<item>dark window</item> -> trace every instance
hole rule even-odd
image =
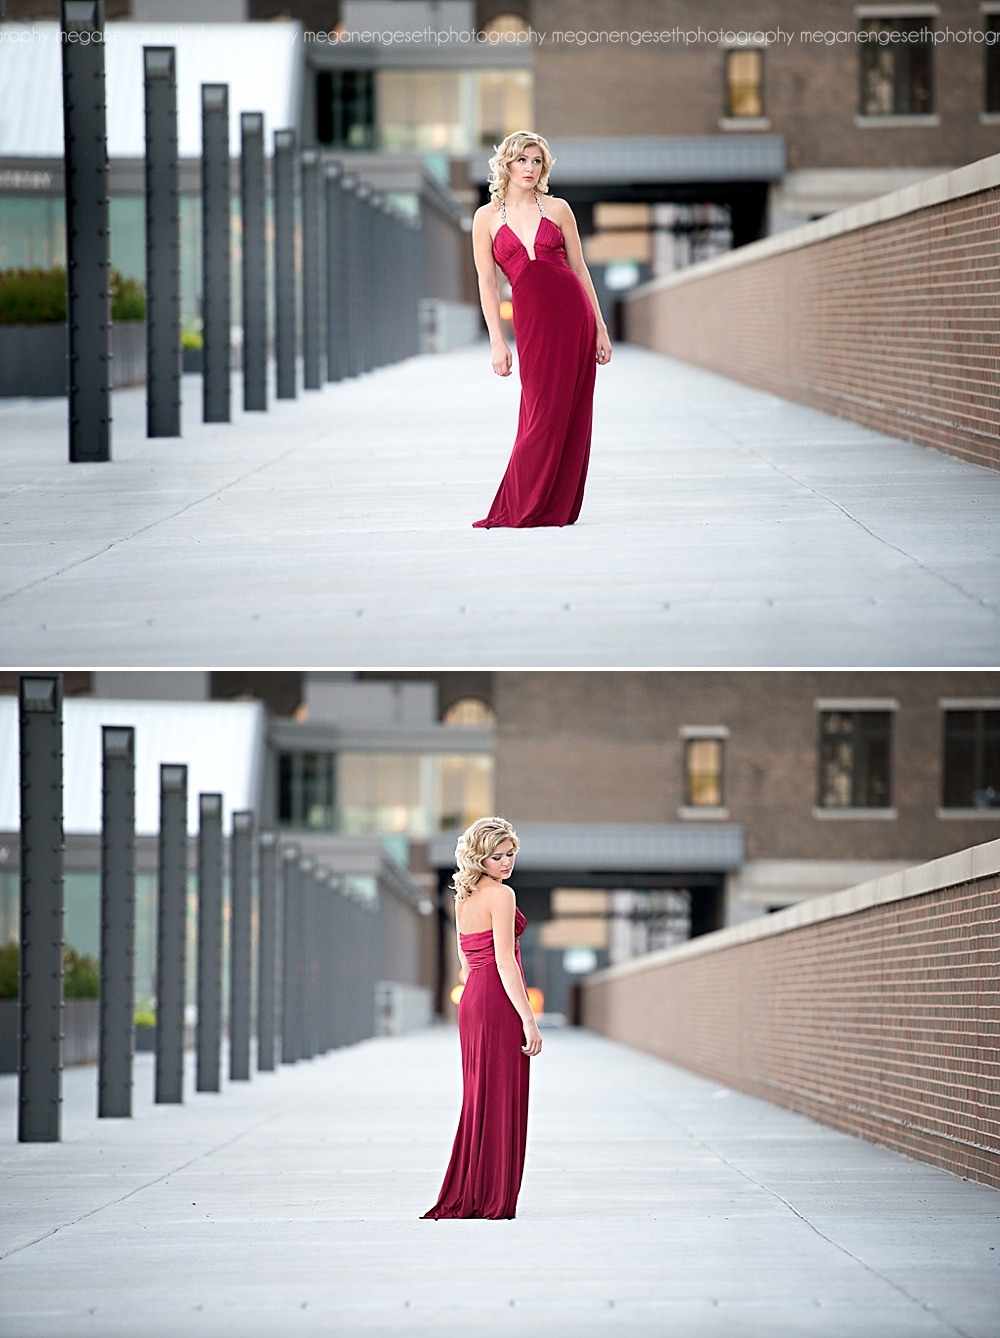
[[[755,49],[726,51],[726,79],[726,118],[763,118],[763,51]]]
[[[947,808],[987,808],[1000,807],[1000,710],[945,711],[944,720],[944,754],[942,807]]]
[[[723,803],[723,739],[715,737],[690,738],[686,741],[685,754],[685,804],[689,807],[721,807]]]
[[[823,711],[820,716],[819,783],[818,806],[824,808],[882,808],[891,806],[890,768],[891,758],[891,713],[879,711],[845,711]]]
[[[375,77],[373,71],[353,70],[319,71],[316,78],[316,139],[322,144],[338,148],[367,149],[375,147]]]
[[[279,822],[292,827],[331,830],[335,827],[336,817],[335,755],[327,753],[294,752],[279,754]]]
[[[988,35],[989,44],[985,46],[985,112],[990,113],[1000,113],[1000,14],[990,14],[985,16],[985,29]]]
[[[932,88],[932,30],[928,18],[875,18],[861,21],[860,32],[868,37],[859,43],[860,61],[860,110],[863,115],[899,115],[928,114],[933,111]]]

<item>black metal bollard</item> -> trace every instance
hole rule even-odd
[[[327,381],[340,381],[347,373],[347,348],[348,340],[346,278],[346,204],[341,184],[342,170],[339,164],[329,164],[325,170],[325,233],[326,323]]]
[[[281,1060],[282,1064],[292,1064],[300,1058],[300,1050],[298,1041],[296,995],[298,973],[297,966],[300,945],[298,875],[299,849],[295,846],[283,847],[283,898]]]
[[[111,455],[111,339],[108,174],[106,131],[103,0],[61,0],[61,23],[67,276],[69,462],[107,462]]]
[[[199,796],[197,978],[197,998],[198,1002],[196,1090],[200,1092],[220,1092],[220,1058],[222,1015],[222,794],[202,792]]]
[[[267,312],[266,198],[264,148],[264,117],[262,112],[243,112],[241,117],[242,300],[243,312],[243,406],[246,411],[266,410],[268,406],[267,385],[267,361],[268,345]]]
[[[300,907],[298,923],[299,935],[295,1004],[299,1057],[312,1058],[311,1040],[312,1032],[312,991],[311,987],[312,949],[312,937],[314,932],[315,872],[316,862],[313,856],[303,855],[300,859],[298,869],[298,883],[300,899]]]
[[[250,1076],[253,880],[253,854],[254,814],[250,811],[240,811],[233,814],[230,867],[230,1003],[229,1013],[230,1080],[249,1080]]]
[[[61,1138],[63,885],[62,752],[62,681],[59,675],[22,676],[19,683],[20,792],[20,948],[19,959],[20,1033],[18,1113],[18,1140],[22,1142],[53,1142]]]
[[[181,436],[181,285],[177,110],[175,49],[171,47],[144,47],[145,102],[146,317],[147,361],[147,436],[151,438]]]
[[[275,288],[277,384],[277,399],[295,398],[297,390],[297,368],[296,276],[295,255],[295,130],[285,129],[274,132],[274,161]]]
[[[231,249],[228,84],[203,84],[202,89],[202,228],[203,418],[204,422],[229,422],[231,417],[230,391],[231,377]]]
[[[100,1044],[99,1055],[98,1117],[126,1118],[132,1115],[132,1075],[134,1044],[135,976],[135,731],[132,727],[106,726],[102,728],[103,775],[102,800]]]
[[[259,1071],[273,1071],[275,1067],[275,1047],[277,939],[276,926],[277,843],[274,831],[260,832],[258,847],[259,888],[258,913],[257,1066]]]
[[[157,937],[155,1102],[160,1103],[180,1103],[183,1099],[183,1070],[185,1015],[187,914],[187,765],[162,764],[160,768],[160,819],[158,865],[158,930]]]
[[[320,389],[323,381],[321,364],[322,350],[322,301],[323,297],[319,167],[318,152],[308,149],[301,156],[302,264],[303,285],[302,296],[304,389]]]

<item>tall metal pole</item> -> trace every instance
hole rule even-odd
[[[22,1142],[52,1142],[61,1139],[63,889],[62,748],[62,681],[60,675],[21,676],[19,684],[20,778],[20,943],[19,966],[20,1022],[18,1139]]]
[[[367,372],[373,368],[374,334],[374,314],[372,308],[373,275],[372,270],[372,243],[370,209],[370,200],[374,190],[369,183],[359,181],[354,194],[356,229],[355,244],[352,250],[356,258],[352,263],[357,265],[359,344],[355,366],[359,372]]]
[[[111,459],[111,336],[108,179],[103,34],[104,0],[61,0],[61,20],[67,272],[69,462],[105,462]]]
[[[156,1003],[156,1054],[155,1099],[157,1103],[175,1103],[183,1101],[183,1073],[187,929],[187,766],[164,764],[160,768],[160,820],[158,866],[158,913]]]
[[[258,979],[257,1066],[259,1071],[273,1071],[275,1067],[276,976],[276,926],[277,843],[274,831],[260,832],[258,847],[259,889],[258,902]]]
[[[297,976],[296,963],[300,947],[298,876],[299,849],[295,846],[283,847],[283,897],[281,1059],[282,1064],[291,1064],[301,1058],[296,1033],[296,998]]]
[[[264,150],[264,116],[262,112],[243,112],[241,118],[242,295],[243,317],[243,406],[246,411],[267,410],[267,357],[268,347],[267,313],[266,196]]]
[[[220,1092],[220,1062],[222,1010],[222,795],[217,793],[200,793],[199,798],[198,872],[197,995],[198,1003],[196,1090],[200,1092]]]
[[[347,373],[347,347],[348,341],[346,279],[346,203],[341,185],[342,170],[339,164],[329,164],[325,170],[326,230],[325,240],[326,274],[326,317],[327,381],[340,381]]]
[[[177,110],[175,49],[171,47],[144,47],[145,102],[146,305],[147,371],[147,438],[181,436],[181,285]]]
[[[321,246],[319,164],[318,152],[309,149],[301,154],[302,262],[303,286],[302,296],[304,389],[319,389],[322,385],[322,307],[323,289],[321,271],[322,250]]]
[[[250,1080],[251,1000],[252,963],[253,857],[254,815],[252,811],[240,811],[233,814],[230,869],[230,1008],[229,1012],[230,1080]]]
[[[276,348],[277,372],[277,399],[295,398],[297,387],[296,363],[297,350],[295,236],[295,130],[275,130],[273,167],[274,179]]]
[[[349,376],[357,375],[364,370],[363,284],[361,269],[363,263],[362,244],[362,208],[357,193],[359,185],[358,179],[346,174],[340,182],[343,195],[345,288],[346,306],[346,353],[345,374]]]
[[[313,931],[315,892],[315,858],[309,855],[303,855],[299,862],[298,884],[300,893],[299,934],[295,1004],[299,1056],[305,1058],[312,1058],[311,1039],[312,995],[311,988],[312,937]]]
[[[100,987],[100,1027],[98,1117],[126,1118],[132,1115],[132,1072],[134,1045],[135,971],[135,731],[132,727],[103,726],[101,910]]]
[[[230,176],[228,84],[202,84],[202,223],[203,421],[208,422],[230,422],[231,302]]]

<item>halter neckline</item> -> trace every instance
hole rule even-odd
[[[546,217],[545,211],[537,190],[534,190],[533,193],[535,201],[541,213],[542,217]],[[506,226],[505,203],[503,197],[500,202],[502,224]]]

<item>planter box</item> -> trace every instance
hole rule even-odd
[[[67,395],[67,332],[65,324],[45,325],[0,325],[0,397],[60,397]],[[146,377],[146,322],[120,322],[112,325],[112,384],[115,388],[145,383]]]
[[[135,1038],[134,1049],[136,1053],[145,1052],[155,1052],[156,1046],[156,1026],[135,1026]]]
[[[203,352],[202,348],[196,348],[184,347],[182,351],[183,361],[182,365],[184,373],[203,373]]]
[[[19,1046],[19,1001],[15,999],[0,999],[0,1074],[9,1074],[18,1072]]]

